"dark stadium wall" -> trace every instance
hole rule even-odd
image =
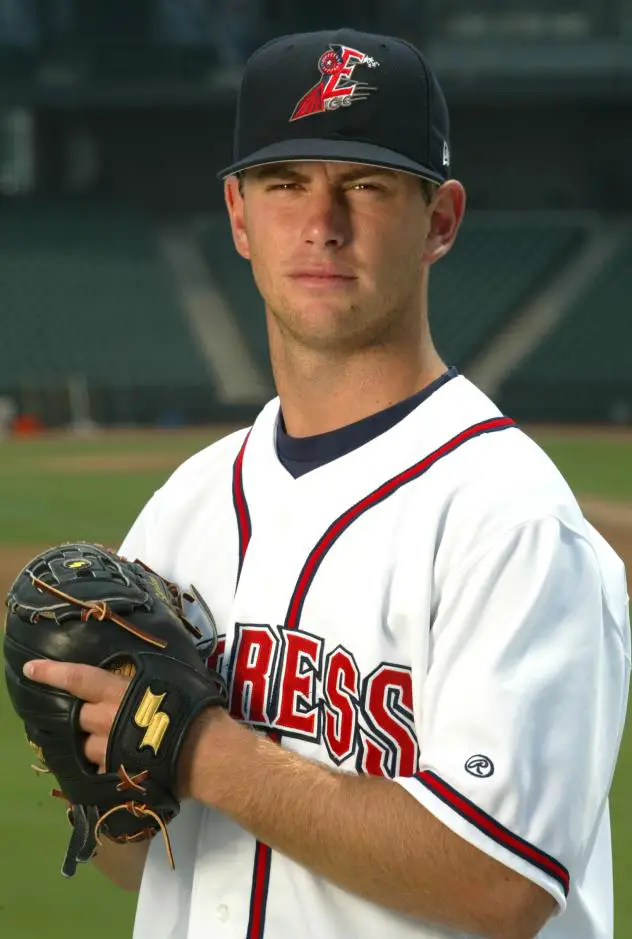
[[[471,207],[490,209],[595,209],[605,211],[630,211],[632,207],[632,180],[630,176],[628,156],[632,149],[632,126],[629,103],[584,102],[576,104],[543,103],[534,101],[509,105],[490,102],[478,106],[458,105],[452,108],[453,148],[456,175],[461,177],[468,187]]]
[[[629,172],[629,155],[632,151],[632,126],[629,101],[614,102],[550,103],[537,100],[512,103],[490,100],[477,104],[455,102],[452,106],[454,173],[466,183],[472,209],[567,209],[624,212],[632,211],[632,177]],[[71,143],[78,134],[92,141],[99,169],[84,185],[97,193],[118,198],[163,213],[221,209],[222,190],[215,173],[231,159],[233,96],[212,104],[144,107],[93,107],[89,109],[41,110],[38,115],[39,191],[46,194],[67,192],[77,175],[69,164],[75,157]]]
[[[40,109],[37,116],[38,164],[40,168],[38,191],[43,195],[70,195],[68,180],[75,179],[71,164],[76,155],[71,141],[78,135],[89,138],[97,154],[98,171],[85,186],[85,194],[112,197],[160,213],[175,213],[219,209],[222,205],[222,189],[216,174],[230,159],[233,106],[229,105],[203,106],[181,105],[154,107],[105,107],[65,110]]]

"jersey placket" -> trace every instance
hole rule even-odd
[[[451,439],[421,460],[386,481],[354,504],[333,521],[312,548],[302,568],[289,601],[284,621],[284,628],[290,630],[299,629],[303,606],[308,592],[322,562],[333,545],[357,518],[410,482],[420,477],[440,460],[471,440],[483,434],[501,431],[515,426],[514,421],[504,416],[477,423]],[[257,840],[254,857],[248,925],[245,939],[263,939],[265,932],[266,912],[272,860],[272,849]],[[240,555],[238,566],[237,589],[252,534],[252,528],[243,479],[243,464],[248,441],[246,436],[235,462],[233,473],[233,499],[238,527]],[[282,736],[278,731],[270,730],[265,734],[276,743],[280,743]]]

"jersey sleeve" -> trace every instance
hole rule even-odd
[[[550,892],[563,912],[574,877],[579,879],[590,855],[607,802],[625,718],[629,677],[629,627],[624,569],[617,566],[618,590],[609,594],[591,540],[551,517],[525,523],[495,538],[470,563],[446,577],[430,634],[430,664],[415,715],[420,745],[420,762],[418,774],[396,781],[456,834]]]
[[[124,538],[118,550],[120,555],[132,561],[140,559],[151,567],[153,562],[151,557],[152,529],[154,522],[157,494],[155,492],[142,509]]]

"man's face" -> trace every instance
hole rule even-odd
[[[247,170],[240,193],[235,179],[227,183],[227,199],[237,250],[251,261],[255,281],[269,311],[281,330],[311,348],[349,349],[381,342],[406,316],[419,315],[423,268],[432,262],[432,213],[417,178],[409,174],[354,164],[318,162],[288,162]]]

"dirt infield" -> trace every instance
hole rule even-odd
[[[31,440],[46,439],[54,441],[76,440],[79,435],[87,440],[107,439],[108,441],[125,443],[159,436],[163,439],[173,439],[188,438],[192,432],[204,436],[210,441],[235,431],[248,425],[250,421],[232,422],[192,426],[159,428],[146,426],[113,428],[95,427],[82,432],[72,429],[45,429],[30,437],[21,438],[21,442],[27,443]],[[534,438],[544,435],[549,436],[586,439],[592,437],[596,438],[628,441],[632,440],[632,425],[576,423],[578,424],[519,422],[521,429]]]
[[[46,458],[44,465],[47,472],[62,473],[88,473],[137,472],[171,470],[181,461],[181,457],[166,453],[142,453],[114,454],[84,454],[73,456],[50,456]]]
[[[0,604],[4,603],[4,598],[10,585],[23,566],[40,551],[47,546],[26,546],[22,547],[6,546],[0,546]],[[0,616],[0,622],[3,622],[4,616]]]
[[[632,504],[613,502],[606,500],[590,498],[581,501],[586,516],[594,526],[625,561],[629,582],[632,586]],[[38,545],[12,546],[0,546],[0,604],[12,581],[21,568],[33,557],[49,545]]]

